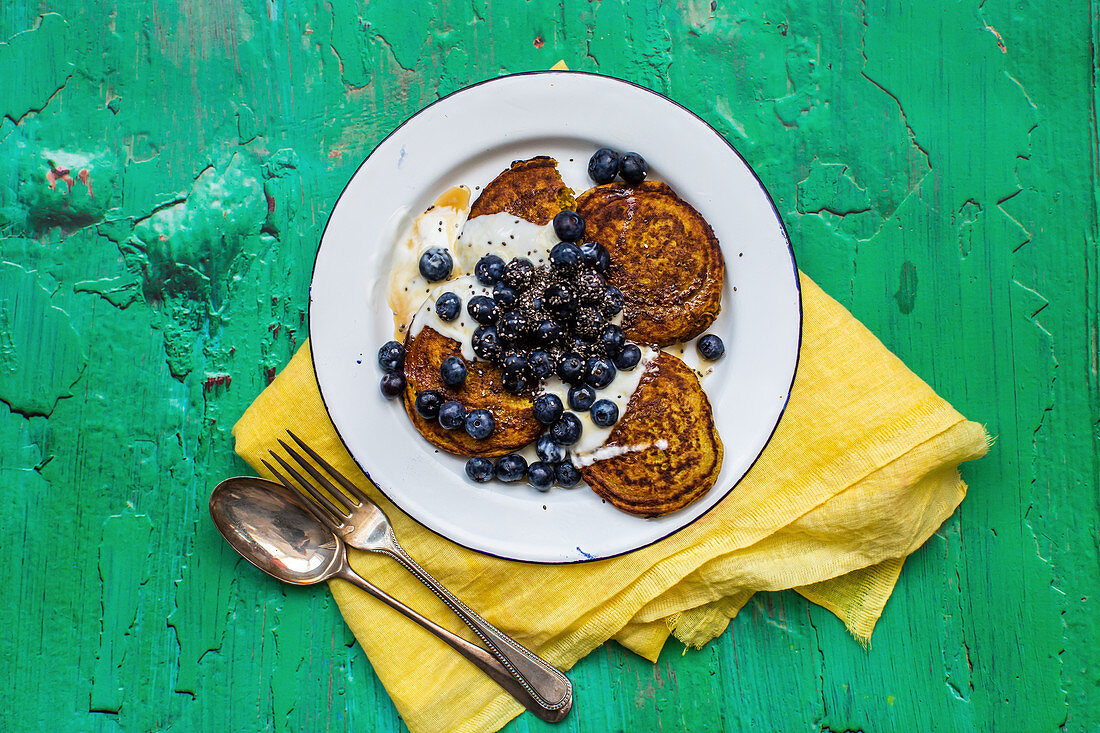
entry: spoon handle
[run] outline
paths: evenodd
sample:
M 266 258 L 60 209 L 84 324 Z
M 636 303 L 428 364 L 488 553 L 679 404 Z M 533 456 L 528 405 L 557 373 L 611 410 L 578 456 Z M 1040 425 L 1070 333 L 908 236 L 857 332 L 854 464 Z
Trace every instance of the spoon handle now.
M 389 533 L 390 546 L 380 551 L 392 557 L 427 587 L 461 618 L 476 634 L 496 658 L 529 693 L 535 696 L 544 708 L 553 709 L 564 706 L 567 711 L 572 699 L 572 685 L 565 675 L 541 658 L 495 627 L 467 606 L 411 558 L 397 542 L 391 529 Z
M 357 574 L 346 562 L 335 576 L 348 581 L 425 628 L 450 646 L 465 658 L 485 673 L 526 708 L 542 720 L 549 722 L 557 722 L 563 719 L 571 708 L 572 701 L 571 688 L 569 695 L 554 706 L 548 706 L 536 695 L 532 694 L 529 686 L 523 684 L 499 661 L 487 651 L 433 622 Z

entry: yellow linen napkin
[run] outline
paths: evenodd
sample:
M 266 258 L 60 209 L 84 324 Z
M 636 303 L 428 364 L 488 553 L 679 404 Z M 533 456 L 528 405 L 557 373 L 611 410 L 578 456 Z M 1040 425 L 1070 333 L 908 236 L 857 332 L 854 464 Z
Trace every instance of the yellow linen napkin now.
M 236 451 L 262 474 L 266 452 L 289 427 L 349 476 L 355 476 L 392 519 L 399 540 L 416 560 L 485 618 L 556 665 L 566 669 L 611 637 L 653 661 L 670 634 L 697 647 L 716 637 L 755 591 L 792 588 L 838 615 L 857 638 L 866 643 L 899 574 L 904 557 L 921 545 L 966 495 L 956 466 L 985 454 L 989 440 L 982 427 L 965 419 L 909 370 L 843 308 L 802 275 L 804 330 L 800 364 L 787 411 L 764 454 L 737 488 L 698 522 L 653 546 L 613 559 L 563 567 L 505 561 L 464 549 L 428 531 L 399 511 L 368 483 L 344 449 L 323 408 L 306 344 L 235 425 Z M 523 709 L 468 663 L 428 633 L 341 580 L 329 585 L 342 613 L 412 733 L 497 730 Z M 389 559 L 352 550 L 350 560 L 357 571 L 423 613 L 455 630 L 463 626 L 436 597 Z

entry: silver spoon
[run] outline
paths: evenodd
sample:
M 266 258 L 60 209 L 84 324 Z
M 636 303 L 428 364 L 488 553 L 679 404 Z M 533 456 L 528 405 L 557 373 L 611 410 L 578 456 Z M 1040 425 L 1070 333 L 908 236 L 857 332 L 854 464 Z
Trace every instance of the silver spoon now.
M 210 498 L 210 510 L 214 523 L 227 542 L 251 564 L 275 578 L 296 585 L 311 585 L 336 577 L 348 581 L 419 624 L 435 635 L 488 675 L 526 708 L 545 721 L 558 723 L 571 710 L 571 703 L 550 710 L 522 687 L 509 671 L 488 652 L 426 618 L 361 577 L 349 565 L 344 542 L 316 518 L 295 494 L 279 483 L 252 477 L 237 477 L 223 481 L 215 487 Z

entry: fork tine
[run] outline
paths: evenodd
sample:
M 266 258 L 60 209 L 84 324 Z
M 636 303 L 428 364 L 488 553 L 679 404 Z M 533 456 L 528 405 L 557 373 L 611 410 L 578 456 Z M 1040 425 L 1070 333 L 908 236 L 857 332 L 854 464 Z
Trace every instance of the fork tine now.
M 334 522 L 327 512 L 310 500 L 276 469 L 269 463 L 265 460 L 261 458 L 261 462 L 278 478 L 280 483 L 303 499 L 306 507 L 313 515 L 332 531 L 336 531 L 338 525 Z
M 345 513 L 350 515 L 354 508 L 358 506 L 358 502 L 354 502 L 354 506 L 347 496 L 342 492 L 323 474 L 314 467 L 304 458 L 286 443 L 280 439 L 279 442 L 287 453 L 293 458 L 331 494 L 333 498 L 345 508 Z
M 323 468 L 339 483 L 345 488 L 357 499 L 361 502 L 369 502 L 371 501 L 364 492 L 353 483 L 306 444 L 291 431 L 287 430 L 290 436 L 307 454 Z
M 331 501 L 317 490 L 311 483 L 304 478 L 289 464 L 286 461 L 273 451 L 268 451 L 297 481 L 308 492 L 310 496 L 331 513 L 333 519 L 341 524 L 347 518 L 347 514 L 343 512 L 333 505 Z

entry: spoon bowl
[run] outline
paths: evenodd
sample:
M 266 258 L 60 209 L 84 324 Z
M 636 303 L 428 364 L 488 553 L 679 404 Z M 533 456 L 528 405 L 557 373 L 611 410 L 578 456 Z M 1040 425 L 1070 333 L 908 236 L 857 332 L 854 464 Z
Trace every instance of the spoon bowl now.
M 344 561 L 345 550 L 343 542 L 312 514 L 299 497 L 281 484 L 258 478 L 238 477 L 221 482 L 210 495 L 210 510 L 214 523 L 226 541 L 254 566 L 275 578 L 296 585 L 314 584 L 335 576 Z

